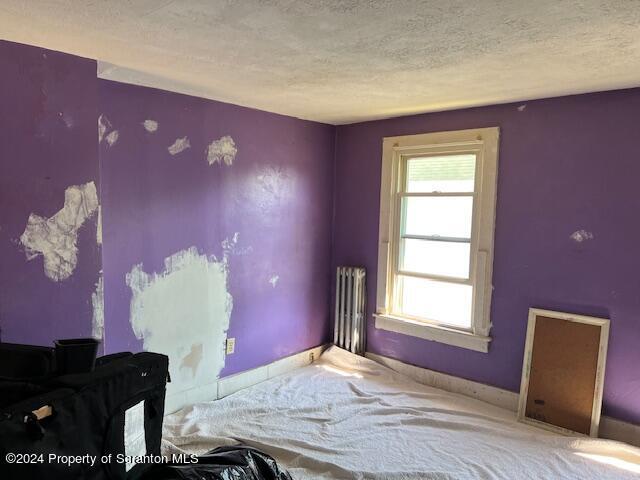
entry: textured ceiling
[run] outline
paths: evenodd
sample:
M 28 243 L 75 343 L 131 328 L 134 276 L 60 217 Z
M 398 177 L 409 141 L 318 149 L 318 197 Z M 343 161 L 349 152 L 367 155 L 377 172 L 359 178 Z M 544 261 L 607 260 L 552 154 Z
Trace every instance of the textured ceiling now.
M 99 59 L 99 75 L 103 78 L 157 87 L 329 123 L 342 123 L 431 111 L 640 85 L 640 0 L 433 0 L 415 1 L 315 0 L 235 0 L 0 0 L 0 37 L 7 39 Z

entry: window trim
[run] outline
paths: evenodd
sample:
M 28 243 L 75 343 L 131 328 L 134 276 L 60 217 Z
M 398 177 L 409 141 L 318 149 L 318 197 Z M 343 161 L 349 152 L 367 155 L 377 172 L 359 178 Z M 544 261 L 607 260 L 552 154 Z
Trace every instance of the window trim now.
M 436 341 L 487 353 L 491 337 L 490 306 L 492 291 L 492 274 L 497 175 L 499 127 L 430 133 L 405 136 L 387 137 L 383 139 L 382 173 L 380 197 L 380 210 L 377 289 L 375 323 L 377 328 Z M 408 157 L 430 154 L 472 153 L 476 153 L 476 170 L 471 239 L 471 260 L 468 283 L 474 285 L 472 313 L 472 325 L 470 329 L 458 329 L 435 323 L 430 323 L 395 314 L 392 304 L 396 264 L 399 260 L 400 237 L 399 212 L 401 199 L 402 163 Z M 446 277 L 442 279 L 449 282 L 467 283 L 462 279 Z M 437 277 L 429 274 L 429 279 Z

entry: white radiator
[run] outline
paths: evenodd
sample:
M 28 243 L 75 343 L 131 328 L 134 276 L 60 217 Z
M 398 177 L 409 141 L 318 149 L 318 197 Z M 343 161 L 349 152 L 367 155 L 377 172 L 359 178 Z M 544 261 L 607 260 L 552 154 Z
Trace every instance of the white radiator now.
M 366 316 L 366 276 L 364 268 L 356 267 L 338 267 L 337 270 L 334 344 L 345 349 L 357 354 L 363 355 L 365 350 Z

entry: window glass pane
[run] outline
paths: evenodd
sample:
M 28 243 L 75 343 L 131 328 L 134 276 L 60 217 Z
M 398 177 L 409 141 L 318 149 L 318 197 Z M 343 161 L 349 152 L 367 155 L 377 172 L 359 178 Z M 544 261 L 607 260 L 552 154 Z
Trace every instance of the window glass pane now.
M 411 158 L 407 160 L 406 185 L 406 192 L 474 192 L 475 164 L 475 154 L 460 154 L 458 155 L 447 155 Z
M 404 213 L 404 229 L 403 234 L 412 235 L 467 238 L 471 237 L 473 197 L 467 196 L 463 197 L 406 197 L 402 198 Z
M 401 247 L 401 259 L 400 263 L 402 271 L 462 278 L 469 278 L 470 248 L 470 243 L 433 241 L 413 239 L 403 239 Z
M 461 328 L 471 328 L 472 286 L 442 282 L 412 277 L 400 276 L 402 294 L 401 299 L 401 313 L 406 315 L 420 318 L 430 321 Z

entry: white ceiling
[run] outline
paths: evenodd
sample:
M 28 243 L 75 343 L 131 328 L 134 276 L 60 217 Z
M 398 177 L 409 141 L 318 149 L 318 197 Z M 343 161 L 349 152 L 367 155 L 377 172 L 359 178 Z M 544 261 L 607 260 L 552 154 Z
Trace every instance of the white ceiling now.
M 329 0 L 0 0 L 0 37 L 98 59 L 100 77 L 156 87 L 314 120 L 337 124 L 416 113 L 640 85 L 640 0 L 425 0 L 421 1 Z

